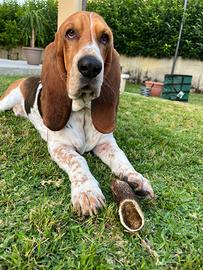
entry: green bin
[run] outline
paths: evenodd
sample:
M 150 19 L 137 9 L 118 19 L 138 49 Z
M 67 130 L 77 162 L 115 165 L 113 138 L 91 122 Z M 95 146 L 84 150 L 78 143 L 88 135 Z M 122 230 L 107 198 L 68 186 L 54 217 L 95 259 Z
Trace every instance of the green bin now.
M 166 74 L 164 80 L 164 84 L 162 94 L 162 98 L 171 100 L 176 101 L 188 102 L 189 94 L 191 87 L 192 80 L 192 76 L 190 75 L 184 75 L 174 74 L 172 75 Z

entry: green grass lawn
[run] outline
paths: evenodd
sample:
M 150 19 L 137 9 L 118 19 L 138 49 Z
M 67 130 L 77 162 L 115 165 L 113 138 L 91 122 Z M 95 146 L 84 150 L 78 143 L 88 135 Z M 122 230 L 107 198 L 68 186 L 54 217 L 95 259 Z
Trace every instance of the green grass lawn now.
M 110 188 L 110 183 L 113 176 L 108 168 L 98 159 L 89 154 L 85 155 L 92 172 L 99 181 L 107 201 L 107 206 L 96 216 L 84 219 L 76 216 L 73 211 L 70 201 L 70 185 L 67 175 L 50 159 L 45 142 L 41 139 L 37 132 L 27 120 L 14 117 L 12 112 L 0 113 L 0 269 L 49 269 L 112 270 L 117 269 L 121 270 L 140 269 L 148 270 L 181 269 L 201 270 L 203 263 L 203 213 L 202 209 L 203 197 L 203 115 L 202 96 L 191 94 L 189 105 L 155 98 L 149 98 L 130 93 L 125 93 L 121 96 L 117 127 L 115 134 L 118 143 L 125 152 L 136 169 L 151 180 L 156 196 L 155 202 L 142 201 L 141 206 L 145 216 L 145 227 L 138 233 L 133 235 L 123 230 L 118 218 L 117 207 L 113 200 Z M 0 82 L 0 94 L 14 78 L 1 77 Z M 128 89 L 135 87 L 127 84 Z

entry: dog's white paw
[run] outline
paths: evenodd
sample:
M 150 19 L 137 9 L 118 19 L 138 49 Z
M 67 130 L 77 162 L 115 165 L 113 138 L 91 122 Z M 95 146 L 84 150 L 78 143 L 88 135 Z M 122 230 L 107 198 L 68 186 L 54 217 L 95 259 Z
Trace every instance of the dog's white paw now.
M 141 174 L 137 173 L 130 173 L 125 176 L 124 176 L 122 180 L 126 181 L 135 191 L 135 193 L 139 196 L 146 197 L 151 199 L 155 197 L 155 195 L 149 180 L 143 177 Z
M 88 180 L 78 185 L 72 184 L 71 196 L 71 200 L 74 208 L 79 215 L 86 215 L 84 216 L 90 215 L 97 214 L 98 209 L 104 207 L 105 205 L 105 198 L 97 182 L 92 180 Z

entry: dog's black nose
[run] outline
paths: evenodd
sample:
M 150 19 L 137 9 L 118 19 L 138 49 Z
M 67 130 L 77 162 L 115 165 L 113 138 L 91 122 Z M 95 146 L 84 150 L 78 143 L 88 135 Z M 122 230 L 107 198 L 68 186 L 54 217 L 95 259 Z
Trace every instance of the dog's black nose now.
M 89 55 L 81 58 L 78 62 L 78 68 L 81 74 L 86 77 L 90 78 L 94 78 L 95 77 L 101 72 L 102 68 L 102 63 L 93 56 Z

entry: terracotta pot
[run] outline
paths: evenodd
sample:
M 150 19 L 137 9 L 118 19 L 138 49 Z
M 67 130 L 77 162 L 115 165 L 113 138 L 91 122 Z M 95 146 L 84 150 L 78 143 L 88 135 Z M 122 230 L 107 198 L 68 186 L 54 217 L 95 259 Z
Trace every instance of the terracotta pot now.
M 28 64 L 33 65 L 38 65 L 42 63 L 42 55 L 43 49 L 41 48 L 35 48 L 27 47 L 23 47 L 23 53 L 25 56 Z
M 162 88 L 164 84 L 160 82 L 149 81 L 145 81 L 145 85 L 147 88 L 151 88 L 151 96 L 155 96 L 158 97 L 160 96 L 162 92 Z

